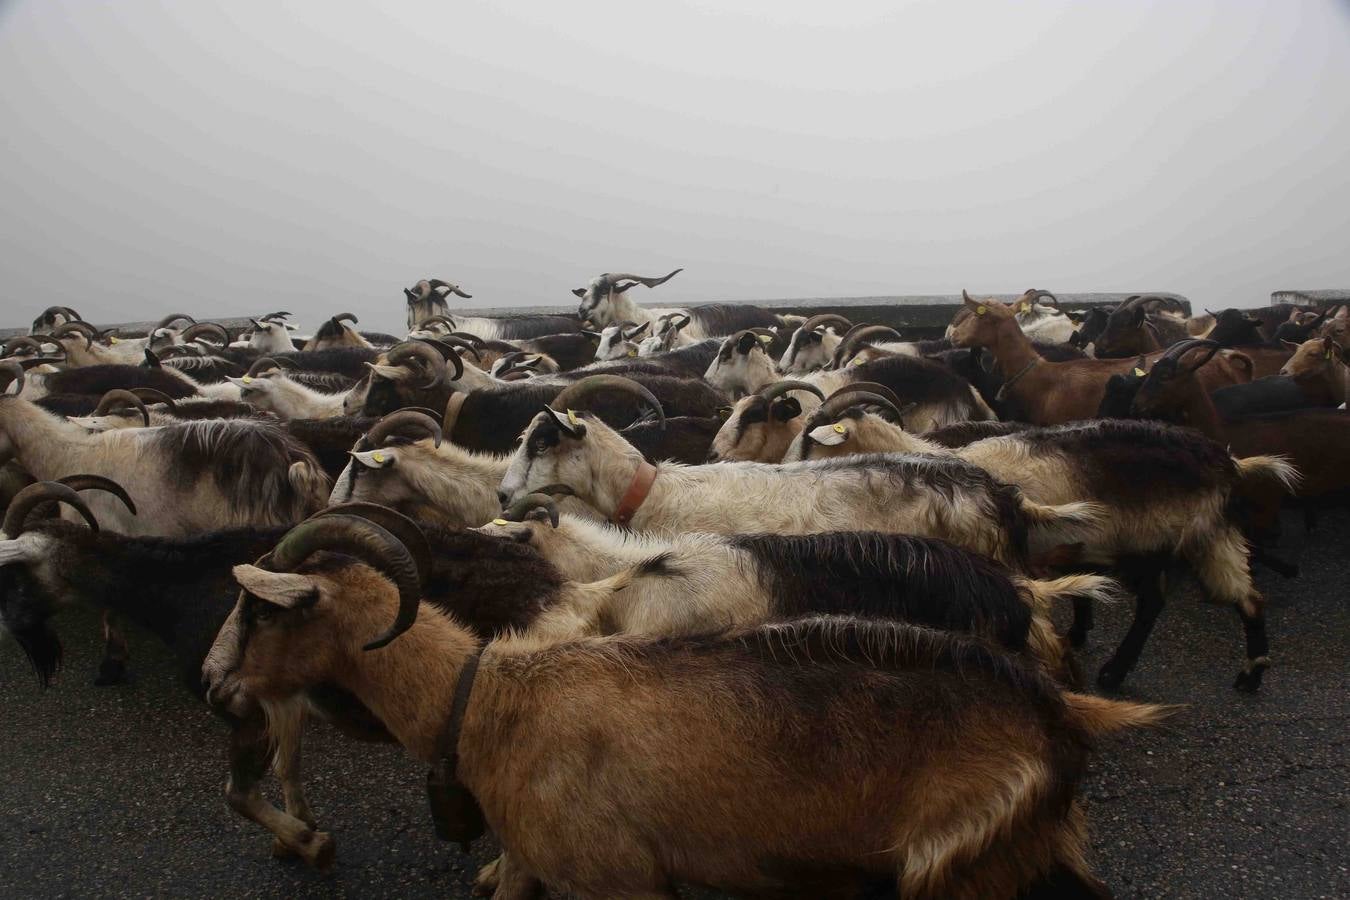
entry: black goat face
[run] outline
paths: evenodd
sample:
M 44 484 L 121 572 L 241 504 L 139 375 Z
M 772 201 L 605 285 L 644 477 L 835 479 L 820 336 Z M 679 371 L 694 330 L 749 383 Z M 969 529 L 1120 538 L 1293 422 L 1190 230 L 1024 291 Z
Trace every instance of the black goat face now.
M 21 565 L 0 566 L 0 623 L 14 638 L 26 656 L 41 685 L 45 688 L 61 667 L 62 644 L 49 622 L 55 610 L 53 603 L 30 577 Z

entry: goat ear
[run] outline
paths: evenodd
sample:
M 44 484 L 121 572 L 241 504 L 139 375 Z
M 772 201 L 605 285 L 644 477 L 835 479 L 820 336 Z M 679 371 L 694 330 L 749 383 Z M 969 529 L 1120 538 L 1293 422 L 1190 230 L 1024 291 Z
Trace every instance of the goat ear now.
M 580 298 L 584 296 L 587 290 L 583 288 L 577 288 L 572 290 L 572 292 L 576 297 Z
M 566 434 L 575 439 L 582 439 L 586 433 L 586 426 L 578 419 L 573 411 L 569 409 L 565 412 L 561 412 L 550 407 L 544 410 L 550 415 L 561 430 Z
M 385 448 L 365 451 L 349 451 L 349 455 L 357 462 L 370 469 L 379 469 L 394 466 L 398 455 L 391 449 Z
M 802 411 L 799 401 L 794 397 L 778 398 L 771 406 L 770 413 L 773 418 L 778 421 L 788 421 L 800 415 Z
M 245 591 L 265 601 L 287 609 L 301 608 L 312 605 L 318 598 L 319 588 L 308 576 L 300 574 L 270 572 L 248 564 L 235 566 L 233 572 L 235 579 Z
M 754 347 L 759 343 L 755 334 L 747 332 L 740 337 L 737 343 L 736 348 L 737 352 L 743 355 L 749 354 Z
M 809 433 L 809 437 L 817 443 L 826 446 L 836 446 L 847 440 L 849 433 L 848 428 L 841 423 L 818 426 Z
M 391 381 L 397 381 L 404 380 L 409 377 L 409 371 L 402 366 L 387 366 L 368 362 L 365 364 L 371 371 L 373 376 L 382 378 Z
M 1290 348 L 1296 351 L 1301 345 L 1295 342 L 1292 342 L 1287 340 L 1281 339 L 1281 343 L 1286 347 Z
M 21 538 L 0 541 L 0 566 L 23 563 L 38 559 L 43 555 L 30 541 L 25 541 Z

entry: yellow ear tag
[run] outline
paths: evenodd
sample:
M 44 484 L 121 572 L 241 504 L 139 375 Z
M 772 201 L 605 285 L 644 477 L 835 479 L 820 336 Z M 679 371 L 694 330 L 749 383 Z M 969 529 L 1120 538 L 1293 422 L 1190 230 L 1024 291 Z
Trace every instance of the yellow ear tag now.
M 1020 306 L 1020 310 L 1018 311 L 1025 313 L 1031 311 L 1031 304 L 1023 302 Z
M 255 380 L 250 376 L 246 375 L 241 378 L 244 383 L 248 384 Z
M 376 462 L 382 464 L 386 459 L 385 455 L 379 452 L 372 453 L 372 459 Z
M 569 408 L 567 411 L 568 421 L 573 425 L 579 424 L 578 418 L 573 410 Z
M 502 526 L 507 525 L 508 521 L 502 518 L 496 518 L 492 520 L 492 525 Z
M 1133 369 L 1133 374 L 1137 377 L 1145 377 L 1145 371 L 1137 367 Z
M 758 338 L 761 343 L 767 345 L 772 343 L 773 338 L 767 335 L 758 335 Z
M 116 344 L 120 343 L 120 339 L 115 336 L 110 336 L 109 339 L 111 344 Z
M 1333 357 L 1333 355 L 1332 351 L 1328 351 L 1327 350 L 1325 358 L 1330 361 Z
M 637 357 L 637 350 L 630 350 L 627 354 L 628 358 L 633 358 Z
M 833 425 L 833 429 L 836 433 L 841 434 L 846 434 L 846 428 L 841 424 L 837 423 Z
M 856 357 L 850 361 L 849 366 L 858 366 L 863 364 L 864 360 L 860 357 Z
M 980 306 L 976 308 L 976 314 L 980 316 L 986 315 L 988 310 L 987 306 Z

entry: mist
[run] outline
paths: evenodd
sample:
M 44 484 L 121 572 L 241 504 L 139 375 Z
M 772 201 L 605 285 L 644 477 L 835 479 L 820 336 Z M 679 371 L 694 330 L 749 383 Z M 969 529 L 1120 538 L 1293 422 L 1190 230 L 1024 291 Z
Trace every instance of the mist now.
M 750 2 L 395 3 L 237 2 L 226 4 L 12 0 L 0 7 L 0 114 L 5 122 L 0 325 L 22 325 L 50 303 L 70 304 L 94 322 L 144 319 L 179 310 L 208 318 L 291 310 L 305 326 L 340 310 L 357 313 L 363 327 L 396 330 L 404 320 L 401 288 L 424 276 L 456 281 L 474 296 L 471 306 L 574 304 L 569 291 L 601 271 L 686 272 L 639 300 L 683 301 L 1023 290 L 1174 290 L 1207 307 L 1264 305 L 1273 289 L 1350 286 L 1350 4 L 1333 0 L 1140 2 Z

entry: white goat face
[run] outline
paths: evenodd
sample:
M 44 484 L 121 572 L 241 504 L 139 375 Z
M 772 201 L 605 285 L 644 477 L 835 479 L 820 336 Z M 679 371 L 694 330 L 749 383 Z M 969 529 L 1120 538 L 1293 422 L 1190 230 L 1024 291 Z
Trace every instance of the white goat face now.
M 578 317 L 584 321 L 589 321 L 599 328 L 612 323 L 615 318 L 612 297 L 614 284 L 603 275 L 592 279 L 587 287 L 575 289 L 573 293 L 580 298 Z
M 827 347 L 825 331 L 815 330 L 805 332 L 799 329 L 792 337 L 777 366 L 782 373 L 804 373 L 823 368 L 829 362 L 833 347 Z
M 739 398 L 758 390 L 776 379 L 777 371 L 763 346 L 772 340 L 767 336 L 746 333 L 726 339 L 703 377 L 709 384 L 734 398 Z
M 271 378 L 266 376 L 252 376 L 246 375 L 242 377 L 227 377 L 228 381 L 240 388 L 240 399 L 256 409 L 267 412 L 277 412 L 276 399 L 274 395 L 275 386 Z
M 351 460 L 335 482 L 329 500 L 330 504 L 349 502 L 372 502 L 395 508 L 417 499 L 415 489 L 407 481 L 400 465 L 403 450 L 398 447 L 384 447 L 377 449 L 350 452 Z
M 587 414 L 570 410 L 563 412 L 547 409 L 535 417 L 525 432 L 520 445 L 511 459 L 498 491 L 503 506 L 539 487 L 560 483 L 574 486 L 583 499 L 588 499 L 587 489 L 593 476 L 586 454 Z
M 288 331 L 296 329 L 292 324 L 273 321 L 257 322 L 249 341 L 249 348 L 263 352 L 287 352 L 295 350 Z

